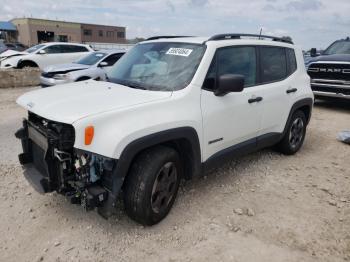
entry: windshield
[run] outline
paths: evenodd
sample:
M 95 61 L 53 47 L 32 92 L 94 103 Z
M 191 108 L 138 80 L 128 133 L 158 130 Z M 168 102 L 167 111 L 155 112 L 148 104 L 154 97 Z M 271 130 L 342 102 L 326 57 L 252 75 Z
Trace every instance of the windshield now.
M 184 43 L 164 42 L 151 43 L 138 44 L 122 57 L 118 62 L 111 70 L 108 75 L 109 81 L 135 88 L 146 89 L 144 90 L 167 91 L 180 90 L 188 85 L 192 79 L 196 71 L 205 50 L 205 45 Z
M 25 50 L 25 52 L 32 53 L 40 49 L 46 45 L 38 44 L 40 45 L 36 45 Z
M 101 52 L 95 52 L 86 56 L 85 56 L 76 62 L 75 63 L 86 65 L 93 65 L 99 61 L 108 54 Z
M 328 47 L 324 54 L 328 55 L 341 54 L 350 54 L 350 41 L 339 41 L 334 43 L 329 47 Z

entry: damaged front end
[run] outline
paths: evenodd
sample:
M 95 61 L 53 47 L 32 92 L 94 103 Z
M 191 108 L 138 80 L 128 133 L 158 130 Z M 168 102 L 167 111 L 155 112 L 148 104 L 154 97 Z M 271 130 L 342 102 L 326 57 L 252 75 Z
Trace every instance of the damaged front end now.
M 23 153 L 19 155 L 19 161 L 23 165 L 25 177 L 36 190 L 41 193 L 46 193 L 55 191 L 68 197 L 73 204 L 79 204 L 86 210 L 91 210 L 97 208 L 100 214 L 105 217 L 110 216 L 115 202 L 117 191 L 114 186 L 113 175 L 116 172 L 117 160 L 92 153 L 73 148 L 75 137 L 75 131 L 73 126 L 48 120 L 41 117 L 33 113 L 29 112 L 28 120 L 23 120 L 23 127 L 16 132 L 16 137 L 22 140 Z

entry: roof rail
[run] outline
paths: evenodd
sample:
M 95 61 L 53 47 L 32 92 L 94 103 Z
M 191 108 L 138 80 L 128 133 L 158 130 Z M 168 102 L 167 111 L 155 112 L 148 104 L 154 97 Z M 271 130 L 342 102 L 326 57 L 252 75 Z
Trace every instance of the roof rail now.
M 235 39 L 241 39 L 241 37 L 255 37 L 259 39 L 272 39 L 272 41 L 284 42 L 285 43 L 293 44 L 294 43 L 290 40 L 285 38 L 271 36 L 255 34 L 241 34 L 235 33 L 237 34 L 222 34 L 214 35 L 206 41 L 228 40 Z
M 152 36 L 154 37 L 149 37 L 151 38 L 146 39 L 146 41 L 152 40 L 163 39 L 167 39 L 176 38 L 191 37 L 189 36 Z

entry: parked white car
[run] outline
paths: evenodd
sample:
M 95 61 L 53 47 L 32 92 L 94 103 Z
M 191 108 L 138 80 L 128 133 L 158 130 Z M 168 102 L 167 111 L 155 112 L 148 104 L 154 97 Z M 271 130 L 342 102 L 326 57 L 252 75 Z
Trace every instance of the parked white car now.
M 29 111 L 27 119 L 23 121 L 23 127 L 16 132 L 16 137 L 21 139 L 23 148 L 19 159 L 24 168 L 24 175 L 37 190 L 44 193 L 55 191 L 68 197 L 72 203 L 79 204 L 87 210 L 96 210 L 105 217 L 111 216 L 119 204 L 118 197 L 122 195 L 127 215 L 144 225 L 152 225 L 162 220 L 169 212 L 175 200 L 181 178 L 189 179 L 201 174 L 226 160 L 267 147 L 273 146 L 286 155 L 296 154 L 303 144 L 311 114 L 314 99 L 310 84 L 310 79 L 306 72 L 302 51 L 290 41 L 281 38 L 256 35 L 225 34 L 206 38 L 191 37 L 175 38 L 158 37 L 138 44 L 124 55 L 112 68 L 108 75 L 109 82 L 96 81 L 92 80 L 68 84 L 58 87 L 37 90 L 24 94 L 16 102 Z
M 43 72 L 40 78 L 42 87 L 46 87 L 61 84 L 80 81 L 91 79 L 105 81 L 106 79 L 106 74 L 113 65 L 125 54 L 125 50 L 117 49 L 119 50 L 106 50 L 98 51 L 91 53 L 87 55 L 75 62 L 66 64 L 53 65 L 48 67 L 44 68 Z
M 28 49 L 22 52 L 15 51 L 11 50 L 6 51 L 0 54 L 0 68 L 15 68 L 34 67 L 38 67 L 42 69 L 48 66 L 57 64 L 68 63 L 75 61 L 86 55 L 87 53 L 95 51 L 88 45 L 71 43 L 53 42 L 51 43 L 39 44 Z

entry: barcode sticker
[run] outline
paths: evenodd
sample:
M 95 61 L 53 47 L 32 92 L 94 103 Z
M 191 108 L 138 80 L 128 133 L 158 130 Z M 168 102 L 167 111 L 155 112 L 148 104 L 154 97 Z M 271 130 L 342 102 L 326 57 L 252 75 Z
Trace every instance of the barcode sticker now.
M 191 53 L 193 51 L 192 49 L 178 48 L 170 48 L 167 52 L 166 54 L 170 55 L 174 55 L 188 57 Z

